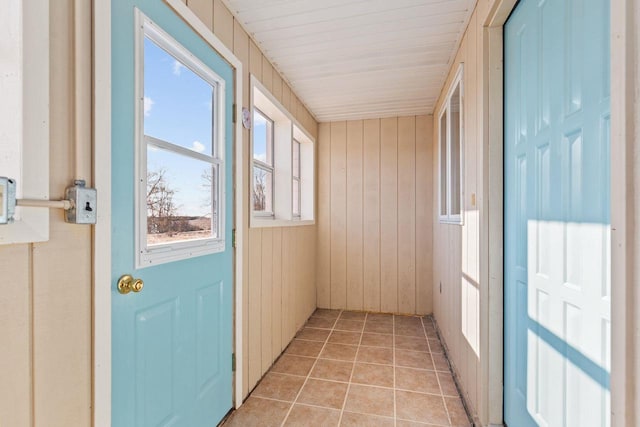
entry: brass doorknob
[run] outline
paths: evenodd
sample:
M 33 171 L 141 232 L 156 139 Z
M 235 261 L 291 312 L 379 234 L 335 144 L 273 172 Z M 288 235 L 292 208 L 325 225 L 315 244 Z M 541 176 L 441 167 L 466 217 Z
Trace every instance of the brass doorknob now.
M 140 279 L 135 279 L 130 275 L 122 275 L 118 281 L 117 285 L 118 291 L 122 294 L 127 294 L 130 292 L 138 293 L 142 290 L 144 286 L 144 282 Z

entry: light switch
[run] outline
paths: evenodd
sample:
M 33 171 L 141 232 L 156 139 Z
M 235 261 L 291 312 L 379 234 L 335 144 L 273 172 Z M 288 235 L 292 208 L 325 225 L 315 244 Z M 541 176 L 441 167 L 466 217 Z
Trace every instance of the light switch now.
M 472 207 L 476 207 L 476 195 L 475 193 L 471 193 L 471 205 Z

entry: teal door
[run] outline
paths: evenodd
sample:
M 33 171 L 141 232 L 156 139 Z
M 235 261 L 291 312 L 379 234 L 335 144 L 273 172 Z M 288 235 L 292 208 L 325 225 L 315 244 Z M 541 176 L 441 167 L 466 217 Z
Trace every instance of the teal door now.
M 233 291 L 231 231 L 232 223 L 232 137 L 233 71 L 221 57 L 161 0 L 112 0 L 112 383 L 112 425 L 117 427 L 168 426 L 216 426 L 232 407 L 232 297 Z M 118 280 L 127 274 L 142 282 Z
M 504 416 L 508 426 L 610 426 L 610 399 L 609 395 L 610 349 L 610 187 L 609 2 L 605 0 L 520 0 L 504 29 L 505 54 L 504 201 L 505 205 L 504 254 L 505 275 Z

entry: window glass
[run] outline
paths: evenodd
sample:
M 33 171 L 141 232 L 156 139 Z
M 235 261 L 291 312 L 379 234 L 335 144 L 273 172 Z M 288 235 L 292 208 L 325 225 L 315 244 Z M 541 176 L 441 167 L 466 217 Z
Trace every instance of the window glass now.
M 212 156 L 213 121 L 214 89 L 212 85 L 147 37 L 144 38 L 144 134 L 201 153 Z
M 461 154 L 461 113 L 460 84 L 458 84 L 455 89 L 451 97 L 450 102 L 450 162 L 451 202 L 450 215 L 459 215 L 461 212 L 461 203 L 460 199 L 461 187 L 460 188 L 461 178 L 460 162 Z
M 141 224 L 146 223 L 146 230 L 140 230 L 140 235 L 146 237 L 146 250 L 153 251 L 156 246 L 174 243 L 218 238 L 220 234 L 219 213 L 219 170 L 221 161 L 215 158 L 214 117 L 215 85 L 202 77 L 146 35 L 144 41 L 144 95 L 142 120 L 144 136 L 143 141 L 146 158 L 145 171 L 141 177 L 140 199 Z M 179 46 L 166 44 L 170 50 L 179 52 Z
M 273 172 L 258 166 L 254 166 L 253 201 L 253 208 L 255 212 L 269 213 L 273 213 Z
M 447 192 L 448 188 L 447 183 L 448 178 L 447 151 L 447 111 L 445 110 L 442 114 L 440 121 L 440 163 L 440 211 L 441 215 L 447 215 Z
M 147 242 L 149 246 L 172 242 L 217 237 L 217 221 L 213 201 L 216 195 L 213 189 L 217 187 L 215 170 L 211 163 L 158 148 L 148 143 L 147 150 L 147 177 L 146 196 L 147 218 Z
M 293 182 L 293 195 L 292 193 L 293 198 L 292 203 L 293 201 L 293 215 L 297 217 L 301 216 L 300 215 L 300 182 L 298 179 L 294 179 Z
M 266 165 L 273 166 L 273 122 L 255 108 L 254 112 L 253 127 L 253 158 Z
M 294 140 L 293 142 L 293 146 L 292 161 L 293 166 L 292 173 L 294 177 L 299 178 L 300 178 L 300 144 L 298 141 Z

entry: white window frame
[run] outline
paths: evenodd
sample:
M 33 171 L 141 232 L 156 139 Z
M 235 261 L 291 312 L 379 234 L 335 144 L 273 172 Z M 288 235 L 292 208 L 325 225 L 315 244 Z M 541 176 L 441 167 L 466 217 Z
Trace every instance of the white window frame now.
M 252 150 L 251 154 L 252 162 L 252 167 L 251 172 L 253 177 L 254 168 L 258 168 L 271 173 L 271 211 L 253 211 L 254 215 L 273 218 L 275 215 L 275 197 L 276 199 L 275 189 L 275 121 L 270 117 L 259 109 L 254 107 L 252 118 L 252 124 L 256 113 L 263 117 L 266 121 L 271 123 L 271 134 L 267 142 L 270 146 L 271 152 L 271 163 L 270 165 L 255 158 L 255 154 L 253 151 L 253 139 L 254 135 L 252 132 Z M 252 178 L 251 184 L 252 182 L 251 193 L 252 201 L 251 205 L 253 210 L 253 188 L 254 182 Z M 270 147 L 266 147 L 267 153 Z
M 213 253 L 223 252 L 225 248 L 225 174 L 224 151 L 225 95 L 225 81 L 141 12 L 136 9 L 136 58 L 135 62 L 136 82 L 136 163 L 135 180 L 136 234 L 135 239 L 136 269 Z M 211 191 L 217 193 L 217 236 L 204 239 L 169 243 L 151 246 L 147 245 L 147 207 L 146 202 L 147 180 L 147 148 L 149 144 L 174 153 L 210 163 L 217 167 L 217 189 Z M 213 155 L 209 156 L 144 134 L 144 42 L 145 36 L 182 63 L 204 80 L 213 86 L 212 147 Z
M 438 213 L 440 222 L 452 224 L 463 225 L 464 197 L 464 111 L 463 64 L 461 62 L 451 84 L 438 115 L 438 163 L 439 167 L 438 200 Z M 459 132 L 459 180 L 460 184 L 459 194 L 453 195 L 451 183 L 452 183 L 451 130 L 451 110 L 450 106 L 452 96 L 455 92 L 457 87 L 459 89 L 460 105 Z M 452 202 L 453 197 L 459 197 L 460 212 L 456 214 L 451 214 Z M 446 128 L 445 133 L 446 141 L 442 141 L 442 131 L 441 126 L 443 117 L 446 117 Z M 444 210 L 442 204 L 443 198 L 442 189 L 443 179 L 445 180 L 446 186 L 446 193 L 444 196 L 446 205 Z M 442 164 L 442 151 L 443 144 L 446 148 L 445 165 Z
M 49 0 L 37 0 L 31 1 L 11 0 L 4 3 L 0 28 L 0 50 L 4 55 L 0 77 L 0 91 L 3 97 L 0 108 L 0 176 L 16 179 L 16 197 L 40 200 L 49 200 L 49 144 L 50 110 L 49 106 L 50 62 Z M 0 245 L 48 241 L 50 212 L 45 208 L 17 206 L 13 223 L 0 226 Z
M 252 74 L 251 79 L 251 117 L 253 118 L 256 109 L 273 122 L 273 165 L 274 171 L 273 188 L 273 215 L 267 215 L 253 210 L 253 190 L 254 180 L 253 165 L 256 164 L 253 158 L 253 133 L 250 138 L 251 165 L 250 170 L 250 227 L 279 227 L 309 225 L 315 224 L 315 174 L 315 141 L 269 91 Z M 292 159 L 294 139 L 301 143 L 300 162 L 301 216 L 293 216 L 293 168 Z

